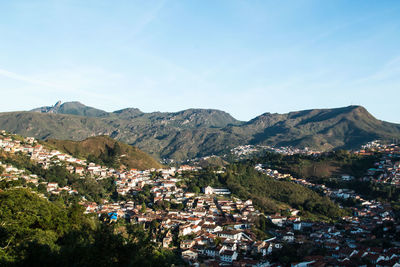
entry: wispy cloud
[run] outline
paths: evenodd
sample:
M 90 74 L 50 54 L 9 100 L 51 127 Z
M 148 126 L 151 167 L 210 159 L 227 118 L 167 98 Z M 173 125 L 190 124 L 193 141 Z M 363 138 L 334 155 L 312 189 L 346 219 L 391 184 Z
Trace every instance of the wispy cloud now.
M 162 9 L 164 6 L 166 2 L 166 0 L 160 0 L 157 5 L 143 16 L 143 18 L 137 23 L 132 32 L 133 37 L 134 36 L 142 32 L 146 27 L 148 25 L 156 19 L 159 13 Z
M 51 88 L 57 88 L 58 86 L 52 83 L 41 80 L 36 79 L 26 75 L 17 74 L 17 73 L 9 71 L 4 69 L 0 69 L 0 76 L 6 77 L 11 79 L 25 82 L 30 84 L 35 85 L 43 86 Z
M 390 78 L 395 77 L 399 77 L 400 71 L 400 56 L 396 57 L 387 62 L 381 69 L 374 74 L 369 77 L 369 79 L 376 80 L 381 80 Z
M 18 92 L 24 91 L 27 94 L 34 92 L 42 97 L 47 96 L 50 94 L 60 98 L 60 99 L 66 96 L 69 98 L 64 100 L 89 99 L 95 99 L 102 101 L 113 99 L 115 100 L 113 96 L 108 93 L 109 89 L 117 84 L 119 80 L 123 78 L 119 73 L 114 73 L 104 69 L 95 67 L 89 67 L 85 68 L 79 68 L 55 70 L 26 75 L 10 71 L 0 67 L 0 76 L 19 81 L 24 83 L 13 88 L 19 88 Z M 5 89 L 6 84 L 1 84 L 0 88 L 3 87 Z
M 386 80 L 397 79 L 400 77 L 400 56 L 396 56 L 387 62 L 373 73 L 369 75 L 363 77 L 354 81 L 353 84 L 365 84 L 369 83 L 378 82 L 382 83 Z

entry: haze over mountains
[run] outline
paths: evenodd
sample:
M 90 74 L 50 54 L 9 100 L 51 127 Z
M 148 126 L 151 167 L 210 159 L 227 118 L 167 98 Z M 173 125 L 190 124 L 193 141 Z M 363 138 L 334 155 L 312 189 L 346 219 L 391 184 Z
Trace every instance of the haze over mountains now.
M 364 108 L 360 106 L 352 106 L 330 109 L 315 109 L 279 114 L 265 113 L 247 122 L 238 121 L 226 112 L 210 109 L 190 109 L 177 112 L 158 112 L 146 113 L 134 108 L 130 108 L 109 112 L 86 106 L 78 102 L 57 102 L 55 106 L 43 107 L 29 111 L 0 113 L 0 128 L 11 132 L 43 139 L 82 140 L 90 136 L 105 135 L 135 146 L 157 157 L 180 159 L 192 158 L 198 156 L 223 153 L 236 146 L 247 144 L 261 144 L 283 146 L 309 147 L 314 149 L 325 150 L 344 148 L 355 148 L 362 144 L 375 139 L 387 139 L 400 138 L 400 125 L 382 121 L 376 119 Z

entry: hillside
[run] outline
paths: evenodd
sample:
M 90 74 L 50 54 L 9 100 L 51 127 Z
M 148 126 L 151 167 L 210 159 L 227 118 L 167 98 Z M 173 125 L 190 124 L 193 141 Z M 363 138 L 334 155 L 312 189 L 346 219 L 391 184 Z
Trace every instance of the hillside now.
M 220 174 L 216 174 L 213 168 L 207 169 L 194 173 L 189 173 L 183 174 L 184 180 L 189 189 L 195 191 L 210 185 L 219 188 L 229 188 L 232 193 L 241 199 L 251 199 L 257 208 L 261 211 L 268 214 L 273 214 L 289 208 L 293 208 L 301 210 L 301 217 L 308 219 L 334 220 L 346 213 L 346 211 L 342 210 L 327 197 L 323 197 L 310 189 L 289 181 L 279 181 L 258 172 L 254 169 L 254 165 L 250 162 L 238 163 L 227 165 L 224 173 Z
M 257 117 L 247 123 L 244 126 L 234 129 L 241 134 L 252 133 L 252 136 L 248 139 L 250 144 L 268 144 L 282 146 L 310 147 L 322 150 L 327 150 L 345 148 L 355 148 L 371 140 L 378 139 L 392 139 L 400 136 L 400 125 L 377 120 L 364 108 L 360 106 L 348 106 L 348 107 L 329 109 L 316 109 L 293 112 L 285 114 L 271 114 L 267 113 Z
M 230 125 L 237 125 L 242 123 L 235 119 L 229 114 L 223 111 L 211 109 L 189 109 L 177 112 L 158 112 L 144 113 L 135 108 L 128 108 L 108 113 L 108 112 L 88 106 L 76 101 L 62 103 L 59 101 L 53 106 L 42 107 L 31 110 L 32 112 L 58 114 L 75 115 L 89 117 L 108 117 L 114 119 L 120 119 L 125 120 L 136 119 L 136 124 L 146 124 L 150 123 L 157 125 L 169 126 L 186 128 L 207 127 L 224 127 Z
M 353 176 L 356 178 L 362 178 L 378 159 L 377 155 L 362 156 L 350 153 L 344 149 L 332 152 L 322 154 L 317 157 L 310 155 L 285 155 L 268 152 L 261 156 L 256 156 L 251 159 L 252 164 L 264 164 L 269 168 L 278 170 L 282 173 L 290 173 L 295 177 L 304 179 L 315 178 L 325 178 L 340 177 L 345 174 Z
M 174 254 L 168 250 L 161 249 L 155 246 L 147 236 L 147 232 L 141 228 L 133 226 L 129 227 L 129 234 L 122 235 L 113 225 L 103 224 L 94 217 L 84 214 L 84 208 L 75 204 L 66 205 L 61 201 L 52 202 L 40 196 L 34 191 L 24 188 L 14 188 L 6 190 L 0 190 L 0 202 L 1 240 L 2 248 L 0 256 L 0 266 L 7 266 L 169 266 L 179 264 Z
M 50 146 L 69 154 L 73 155 L 76 157 L 81 157 L 86 158 L 91 161 L 113 167 L 118 167 L 122 165 L 131 168 L 142 170 L 153 168 L 162 168 L 161 164 L 144 152 L 137 148 L 114 140 L 112 138 L 105 136 L 89 137 L 82 141 L 68 141 L 52 139 L 47 140 L 46 143 Z
M 57 112 L 22 112 L 0 113 L 0 128 L 15 133 L 45 139 L 82 140 L 91 136 L 106 135 L 134 146 L 158 158 L 173 158 L 179 160 L 214 154 L 221 154 L 236 146 L 246 144 L 261 144 L 279 146 L 309 147 L 317 150 L 347 149 L 356 148 L 360 145 L 375 139 L 391 140 L 400 137 L 400 125 L 377 120 L 365 108 L 357 106 L 329 109 L 315 109 L 279 114 L 265 113 L 247 122 L 242 122 L 235 119 L 227 113 L 218 110 L 200 109 L 190 109 L 173 113 L 161 112 L 145 113 L 133 108 L 126 109 L 104 114 L 97 110 L 96 112 L 80 103 L 73 102 L 55 105 Z M 66 111 L 79 115 L 59 114 Z M 75 112 L 71 106 L 76 107 Z
M 102 110 L 91 107 L 86 106 L 81 103 L 76 101 L 63 103 L 61 105 L 61 101 L 59 101 L 53 106 L 48 106 L 37 108 L 30 111 L 34 111 L 32 112 L 49 113 L 64 114 L 77 115 L 91 117 L 98 117 L 107 116 L 108 114 L 107 112 Z

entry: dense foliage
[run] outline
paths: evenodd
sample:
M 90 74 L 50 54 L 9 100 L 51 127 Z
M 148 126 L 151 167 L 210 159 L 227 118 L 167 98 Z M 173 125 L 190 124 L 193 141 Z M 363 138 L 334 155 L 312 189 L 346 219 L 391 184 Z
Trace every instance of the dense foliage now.
M 276 153 L 267 153 L 261 157 L 253 158 L 251 162 L 265 164 L 271 168 L 279 170 L 282 172 L 289 173 L 299 178 L 328 177 L 335 177 L 344 174 L 348 174 L 357 177 L 365 175 L 367 169 L 370 168 L 377 159 L 377 156 L 362 156 L 356 155 L 344 150 L 340 150 L 316 156 L 296 154 L 294 155 L 284 155 Z
M 375 162 L 379 161 L 382 155 L 378 153 L 368 156 L 359 156 L 343 150 L 327 153 L 319 156 L 295 155 L 286 156 L 275 153 L 267 153 L 261 157 L 256 157 L 249 161 L 251 164 L 262 163 L 271 168 L 290 173 L 296 177 L 305 178 L 310 181 L 317 184 L 323 184 L 332 189 L 350 189 L 368 199 L 374 199 L 385 202 L 392 202 L 395 206 L 399 206 L 400 200 L 400 189 L 390 184 L 386 184 L 369 181 L 363 181 L 359 179 L 365 176 L 369 168 L 373 167 Z M 344 174 L 353 175 L 356 179 L 349 181 L 344 181 L 339 177 Z M 354 206 L 354 201 L 349 201 L 348 206 Z M 400 158 L 393 158 L 394 161 L 398 161 Z
M 347 181 L 343 181 L 338 179 L 330 178 L 314 178 L 313 181 L 320 184 L 323 184 L 331 188 L 337 189 L 342 188 L 350 189 L 363 196 L 367 199 L 375 199 L 379 201 L 384 202 L 400 203 L 400 188 L 394 186 L 390 184 L 386 184 L 378 183 L 371 181 L 361 181 L 357 180 Z
M 346 213 L 326 197 L 321 196 L 315 192 L 307 188 L 289 181 L 278 181 L 256 171 L 252 163 L 242 163 L 238 164 L 232 164 L 226 167 L 225 173 L 218 175 L 212 167 L 198 172 L 186 173 L 184 175 L 189 190 L 195 191 L 209 185 L 215 187 L 226 187 L 230 189 L 232 193 L 242 199 L 252 199 L 256 206 L 262 211 L 271 214 L 291 207 L 301 210 L 304 217 L 311 219 L 336 219 Z
M 170 251 L 157 248 L 151 241 L 151 235 L 139 225 L 127 225 L 124 232 L 117 231 L 117 227 L 113 225 L 100 224 L 96 218 L 91 218 L 83 214 L 82 206 L 74 205 L 66 207 L 61 203 L 52 203 L 27 189 L 13 189 L 0 192 L 0 265 L 5 266 L 142 266 L 169 266 L 176 262 L 176 256 Z

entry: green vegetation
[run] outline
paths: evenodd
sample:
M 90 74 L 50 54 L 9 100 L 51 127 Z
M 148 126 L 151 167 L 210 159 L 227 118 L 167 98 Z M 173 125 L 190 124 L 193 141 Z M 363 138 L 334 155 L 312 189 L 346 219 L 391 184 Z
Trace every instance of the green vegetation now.
M 253 199 L 254 203 L 264 212 L 271 213 L 284 209 L 288 205 L 301 211 L 303 217 L 307 217 L 311 219 L 320 219 L 324 220 L 331 219 L 336 219 L 345 213 L 326 197 L 322 197 L 308 188 L 296 184 L 288 181 L 279 181 L 261 174 L 254 169 L 253 165 L 243 164 L 236 164 L 228 167 L 225 174 L 222 175 L 222 179 L 226 181 L 226 184 L 231 191 L 241 199 Z
M 368 199 L 374 199 L 384 202 L 390 202 L 394 205 L 400 207 L 400 189 L 392 185 L 388 184 L 377 183 L 370 181 L 360 181 L 358 178 L 365 176 L 367 170 L 373 166 L 375 162 L 379 161 L 381 155 L 363 156 L 356 155 L 343 150 L 322 154 L 318 157 L 302 155 L 296 155 L 286 156 L 275 153 L 267 153 L 262 157 L 256 157 L 248 162 L 252 164 L 261 163 L 285 173 L 289 173 L 296 177 L 306 179 L 317 184 L 323 184 L 332 189 L 338 189 L 342 188 L 354 190 L 357 193 Z M 344 181 L 339 177 L 344 174 L 353 175 L 357 179 L 349 181 Z M 341 201 L 344 206 L 353 206 L 357 204 L 356 200 Z
M 153 168 L 162 168 L 161 164 L 151 157 L 137 148 L 117 141 L 107 136 L 97 136 L 88 138 L 82 141 L 68 141 L 51 139 L 47 140 L 46 144 L 79 158 L 86 158 L 88 162 L 92 162 L 114 168 L 118 168 L 122 165 L 128 168 L 135 168 L 141 170 Z
M 172 158 L 180 160 L 202 156 L 226 153 L 229 149 L 239 145 L 248 144 L 262 144 L 266 145 L 307 147 L 324 150 L 358 147 L 362 144 L 375 139 L 385 140 L 400 136 L 400 125 L 380 121 L 376 119 L 363 108 L 358 106 L 354 106 L 332 109 L 319 109 L 279 114 L 265 113 L 245 123 L 236 120 L 225 112 L 214 110 L 190 109 L 175 113 L 144 113 L 136 109 L 126 109 L 103 115 L 102 111 L 89 114 L 85 105 L 68 104 L 74 107 L 66 111 L 59 111 L 67 114 L 61 114 L 26 112 L 0 113 L 0 128 L 27 136 L 34 136 L 41 139 L 54 138 L 64 140 L 82 140 L 90 136 L 106 134 L 116 139 L 138 147 L 155 157 L 166 158 Z M 72 111 L 77 108 L 79 112 Z M 69 115 L 78 114 L 82 116 Z
M 215 156 L 211 157 L 209 157 L 205 159 L 201 159 L 199 162 L 199 166 L 203 168 L 210 167 L 222 167 L 228 165 L 228 162 L 224 160 L 221 157 Z
M 304 155 L 285 155 L 274 153 L 267 153 L 261 157 L 254 158 L 250 161 L 254 163 L 261 163 L 266 165 L 273 169 L 277 169 L 283 173 L 289 173 L 298 178 L 322 178 L 339 177 L 343 174 L 351 175 L 358 178 L 364 176 L 366 172 L 378 158 L 378 156 L 362 156 L 356 155 L 344 150 L 340 150 L 334 152 L 326 153 L 317 157 Z
M 41 166 L 30 160 L 29 156 L 21 153 L 11 154 L 2 152 L 4 153 L 0 153 L 0 161 L 14 166 L 19 169 L 25 170 L 29 173 L 38 175 L 41 181 L 52 182 L 56 182 L 62 187 L 66 185 L 70 186 L 78 191 L 78 195 L 75 197 L 84 196 L 90 201 L 98 202 L 103 198 L 111 198 L 113 193 L 115 190 L 115 185 L 112 178 L 105 179 L 98 181 L 90 177 L 86 177 L 82 179 L 78 176 L 69 172 L 63 164 L 53 164 L 47 169 L 42 168 Z M 43 184 L 40 184 L 37 189 L 40 193 L 46 193 L 46 189 Z M 65 194 L 58 197 L 66 201 L 72 197 Z M 7 188 L 11 186 L 10 182 L 9 183 L 0 184 L 0 188 Z
M 226 172 L 222 174 L 216 174 L 212 168 L 207 169 L 197 172 L 187 172 L 183 174 L 186 184 L 191 191 L 210 185 L 214 187 L 226 187 L 230 189 L 232 193 L 241 199 L 252 199 L 254 204 L 263 212 L 271 214 L 285 210 L 291 207 L 300 210 L 303 218 L 315 220 L 335 220 L 347 213 L 333 203 L 329 198 L 321 196 L 315 192 L 307 188 L 289 181 L 279 181 L 258 172 L 254 169 L 254 165 L 250 163 L 241 163 L 239 164 L 232 164 L 226 167 Z
M 15 167 L 19 169 L 24 169 L 30 172 L 30 173 L 37 174 L 42 171 L 42 168 L 29 159 L 31 158 L 30 157 L 22 153 L 17 153 L 13 154 L 2 151 L 0 151 L 0 162 L 4 163 L 5 164 L 10 164 Z
M 278 169 L 282 172 L 290 173 L 296 177 L 305 178 L 310 181 L 317 184 L 323 184 L 332 189 L 350 189 L 367 199 L 377 200 L 384 203 L 390 203 L 396 212 L 400 214 L 400 189 L 390 184 L 384 184 L 371 181 L 362 181 L 358 179 L 366 175 L 368 169 L 372 167 L 375 162 L 379 161 L 381 154 L 376 154 L 372 156 L 363 156 L 355 155 L 343 150 L 329 153 L 316 157 L 300 155 L 286 156 L 274 153 L 267 153 L 262 157 L 253 158 L 250 162 L 251 164 L 262 163 L 267 165 L 274 169 Z M 349 199 L 347 200 L 338 200 L 340 204 L 346 207 L 353 207 L 359 204 L 359 200 Z M 343 181 L 339 176 L 343 174 L 353 175 L 357 179 L 349 181 Z M 394 158 L 395 161 L 399 159 Z
M 41 198 L 27 189 L 13 189 L 0 192 L 0 265 L 5 266 L 111 266 L 169 266 L 177 261 L 177 256 L 170 251 L 157 248 L 151 241 L 151 235 L 138 225 L 125 225 L 123 233 L 118 231 L 114 225 L 100 224 L 96 218 L 92 218 L 83 214 L 82 206 L 77 205 L 65 206 L 59 203 L 53 203 Z
M 291 266 L 291 263 L 295 262 L 299 262 L 303 261 L 306 255 L 327 255 L 327 250 L 319 246 L 316 246 L 311 243 L 305 243 L 303 244 L 285 244 L 281 250 L 276 250 L 272 252 L 270 259 L 274 262 L 278 262 L 286 266 Z
M 400 189 L 392 185 L 388 184 L 376 183 L 369 181 L 343 181 L 339 179 L 331 178 L 316 178 L 312 180 L 317 183 L 322 184 L 334 189 L 344 188 L 353 190 L 367 199 L 373 199 L 377 200 L 381 202 L 390 202 L 396 206 L 400 205 Z M 349 203 L 349 206 L 352 206 L 355 203 Z

